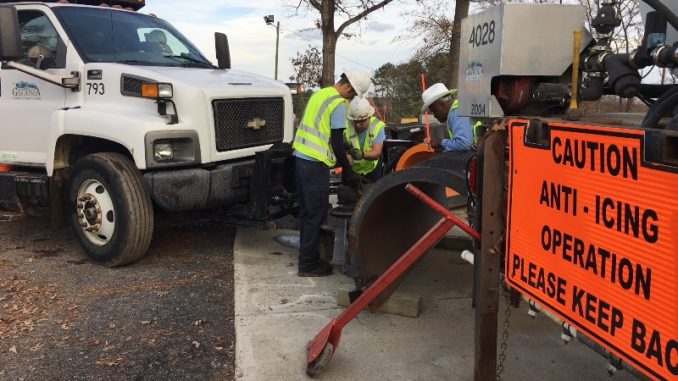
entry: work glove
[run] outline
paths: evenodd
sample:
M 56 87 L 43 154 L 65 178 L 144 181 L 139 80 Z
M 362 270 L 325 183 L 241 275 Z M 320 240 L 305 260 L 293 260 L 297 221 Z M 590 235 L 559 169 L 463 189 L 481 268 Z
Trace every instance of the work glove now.
M 350 154 L 353 159 L 354 160 L 358 161 L 363 159 L 363 152 L 359 150 L 355 149 L 354 149 L 350 151 Z
M 342 184 L 353 188 L 356 188 L 361 184 L 360 177 L 358 174 L 351 170 L 347 171 L 345 170 L 343 171 L 342 172 Z
M 430 144 L 432 149 L 436 152 L 441 152 L 443 151 L 442 142 L 443 139 L 441 138 L 435 137 L 431 137 L 431 139 Z

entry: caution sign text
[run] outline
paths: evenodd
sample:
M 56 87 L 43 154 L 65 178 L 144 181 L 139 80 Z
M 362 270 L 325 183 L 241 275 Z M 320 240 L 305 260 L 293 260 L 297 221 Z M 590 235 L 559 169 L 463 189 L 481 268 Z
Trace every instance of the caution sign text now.
M 509 131 L 510 147 L 509 206 L 507 222 L 506 280 L 514 287 L 575 326 L 579 331 L 653 379 L 678 379 L 678 206 L 678 171 L 673 167 L 647 163 L 643 130 L 555 123 L 548 125 L 548 139 L 532 143 L 527 138 L 528 121 L 512 120 Z

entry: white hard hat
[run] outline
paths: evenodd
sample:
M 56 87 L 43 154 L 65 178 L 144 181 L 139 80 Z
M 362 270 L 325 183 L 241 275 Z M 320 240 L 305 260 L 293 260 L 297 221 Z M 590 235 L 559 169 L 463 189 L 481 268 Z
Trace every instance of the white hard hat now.
M 370 118 L 374 114 L 375 110 L 370 104 L 368 100 L 364 98 L 360 97 L 355 97 L 351 102 L 349 108 L 349 120 L 364 120 Z
M 367 92 L 372 83 L 370 74 L 367 70 L 359 69 L 344 69 L 344 74 L 348 80 L 358 96 L 360 97 Z
M 450 90 L 442 83 L 435 83 L 435 84 L 426 89 L 422 94 L 423 105 L 421 109 L 422 113 L 426 112 L 430 106 L 430 105 L 444 97 L 448 95 L 453 95 L 457 93 L 457 89 Z

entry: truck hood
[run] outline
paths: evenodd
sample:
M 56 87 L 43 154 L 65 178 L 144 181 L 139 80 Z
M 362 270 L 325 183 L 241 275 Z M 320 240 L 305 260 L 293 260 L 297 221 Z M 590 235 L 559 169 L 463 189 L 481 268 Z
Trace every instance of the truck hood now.
M 180 82 L 185 85 L 200 88 L 209 92 L 215 90 L 227 91 L 230 90 L 238 92 L 248 89 L 266 89 L 270 91 L 273 88 L 281 90 L 284 93 L 289 93 L 289 88 L 283 83 L 268 78 L 237 70 L 229 69 L 225 70 L 196 68 L 174 67 L 165 67 L 145 66 L 144 69 L 149 72 L 149 76 L 156 80 L 174 83 Z M 156 73 L 160 76 L 150 74 L 150 73 Z

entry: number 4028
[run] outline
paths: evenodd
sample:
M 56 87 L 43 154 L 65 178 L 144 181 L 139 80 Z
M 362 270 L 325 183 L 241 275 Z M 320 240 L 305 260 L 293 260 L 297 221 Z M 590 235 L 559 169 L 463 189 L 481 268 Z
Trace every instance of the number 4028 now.
M 469 44 L 479 47 L 479 46 L 491 44 L 494 42 L 496 36 L 495 27 L 496 25 L 494 20 L 488 23 L 479 24 L 472 29 L 471 36 L 469 40 Z

